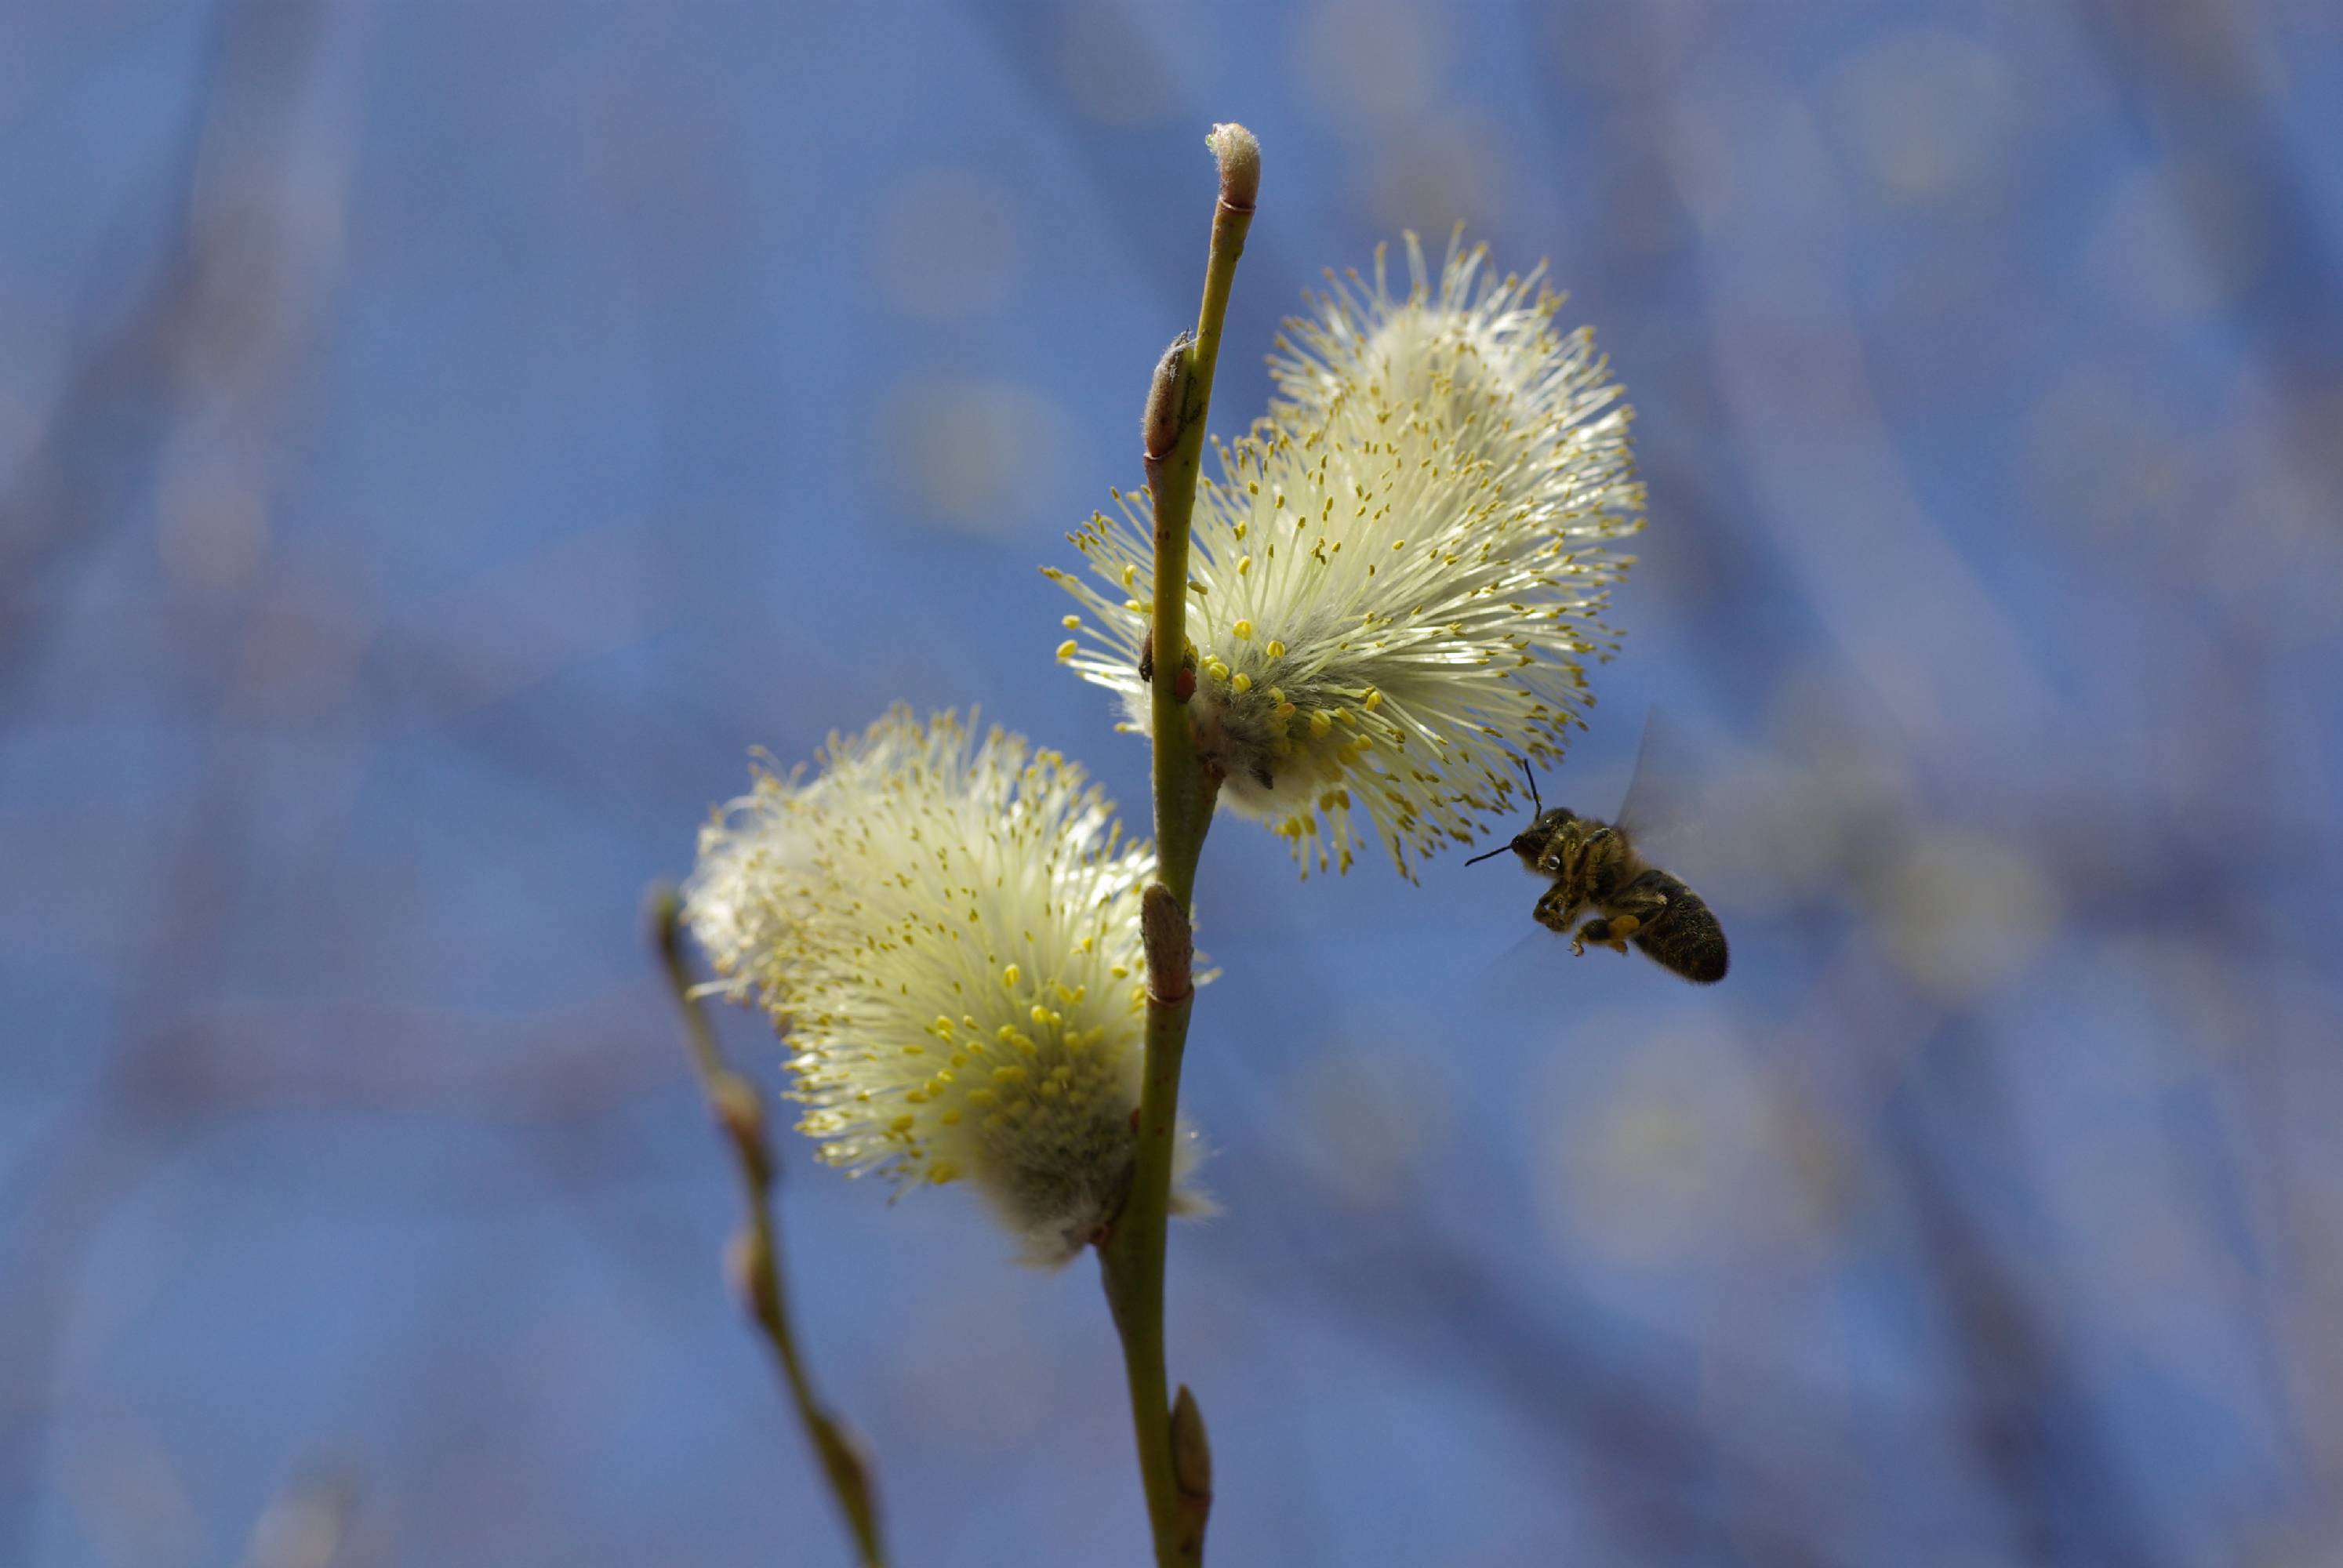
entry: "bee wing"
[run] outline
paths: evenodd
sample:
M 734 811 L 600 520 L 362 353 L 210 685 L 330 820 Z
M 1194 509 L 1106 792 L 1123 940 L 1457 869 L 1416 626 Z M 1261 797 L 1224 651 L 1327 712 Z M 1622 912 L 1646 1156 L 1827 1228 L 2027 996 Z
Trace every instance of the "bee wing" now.
M 1567 945 L 1553 932 L 1533 926 L 1527 933 L 1482 967 L 1474 978 L 1474 990 L 1510 996 L 1532 996 L 1550 992 L 1557 951 L 1567 954 Z
M 1681 728 L 1654 710 L 1646 716 L 1634 771 L 1614 823 L 1625 831 L 1644 860 L 1687 878 L 1701 866 L 1703 828 L 1715 818 L 1706 799 L 1705 774 Z

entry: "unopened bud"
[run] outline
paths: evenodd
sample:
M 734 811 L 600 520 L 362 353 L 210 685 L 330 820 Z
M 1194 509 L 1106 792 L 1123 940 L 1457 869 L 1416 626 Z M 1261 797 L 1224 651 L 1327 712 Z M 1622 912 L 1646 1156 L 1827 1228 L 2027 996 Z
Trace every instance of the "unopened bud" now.
M 681 908 L 679 897 L 672 885 L 656 884 L 647 892 L 645 900 L 645 919 L 654 946 L 662 956 L 672 963 L 681 951 Z
M 1168 457 L 1178 441 L 1184 424 L 1186 386 L 1192 335 L 1184 330 L 1166 347 L 1155 369 L 1142 420 L 1143 456 L 1151 464 Z
M 1212 1495 L 1212 1467 L 1207 1435 L 1200 1407 L 1186 1384 L 1180 1387 L 1171 1413 L 1173 1471 L 1181 1491 L 1185 1497 L 1208 1503 Z
M 1206 140 L 1220 165 L 1222 203 L 1235 211 L 1250 212 L 1256 203 L 1261 176 L 1261 149 L 1257 137 L 1242 125 L 1232 122 L 1214 125 Z
M 1176 1003 L 1191 996 L 1193 948 L 1191 923 L 1179 900 L 1164 884 L 1154 881 L 1143 890 L 1141 910 L 1141 938 L 1148 966 L 1148 981 L 1151 997 L 1160 1004 Z
M 713 1117 L 760 1186 L 769 1179 L 769 1171 L 765 1130 L 765 1114 L 759 1093 L 748 1080 L 736 1071 L 723 1069 L 709 1083 L 708 1097 Z
M 778 1288 L 768 1241 L 760 1229 L 749 1228 L 737 1232 L 727 1245 L 724 1261 L 727 1279 L 744 1309 L 761 1321 L 769 1319 L 778 1311 Z

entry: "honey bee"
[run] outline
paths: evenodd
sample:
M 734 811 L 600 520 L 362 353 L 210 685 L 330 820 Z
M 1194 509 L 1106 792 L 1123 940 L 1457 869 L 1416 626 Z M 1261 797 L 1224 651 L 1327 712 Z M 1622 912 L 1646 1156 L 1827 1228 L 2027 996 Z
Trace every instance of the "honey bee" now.
M 1728 972 L 1727 944 L 1720 924 L 1705 901 L 1677 877 L 1643 860 L 1624 828 L 1563 809 L 1544 809 L 1529 763 L 1522 761 L 1535 811 L 1533 821 L 1506 845 L 1464 862 L 1470 865 L 1512 849 L 1530 870 L 1554 880 L 1534 907 L 1534 919 L 1556 933 L 1572 935 L 1572 951 L 1582 956 L 1590 941 L 1625 953 L 1629 940 L 1663 967 L 1695 983 L 1715 983 Z M 1589 905 L 1596 912 L 1571 933 L 1572 924 Z

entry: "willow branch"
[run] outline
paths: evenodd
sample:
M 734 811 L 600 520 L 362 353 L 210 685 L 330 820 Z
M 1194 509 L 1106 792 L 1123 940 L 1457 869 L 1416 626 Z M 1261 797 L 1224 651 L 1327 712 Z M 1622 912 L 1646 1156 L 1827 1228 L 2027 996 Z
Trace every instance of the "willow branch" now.
M 1185 1387 L 1174 1406 L 1168 1393 L 1162 1318 L 1165 1246 L 1179 1086 L 1192 1004 L 1192 902 L 1196 869 L 1218 789 L 1219 778 L 1199 764 L 1186 707 L 1195 687 L 1185 632 L 1190 528 L 1217 357 L 1228 300 L 1258 193 L 1259 143 L 1241 126 L 1222 125 L 1208 139 L 1222 175 L 1197 330 L 1174 343 L 1159 364 L 1142 427 L 1155 542 L 1149 668 L 1159 879 L 1143 895 L 1142 930 L 1148 969 L 1144 1072 L 1133 1179 L 1123 1211 L 1100 1248 L 1103 1282 L 1123 1347 L 1138 1453 L 1158 1566 L 1201 1563 L 1212 1495 L 1211 1460 L 1200 1409 Z
M 818 1399 L 795 1341 L 780 1279 L 772 1197 L 775 1174 L 760 1095 L 750 1082 L 726 1062 L 694 994 L 682 942 L 679 902 L 672 890 L 660 889 L 651 896 L 652 924 L 663 970 L 680 1015 L 691 1060 L 712 1113 L 736 1159 L 748 1211 L 748 1221 L 727 1248 L 727 1272 L 779 1364 L 789 1398 L 851 1535 L 860 1568 L 884 1568 L 877 1501 L 868 1462 L 851 1432 Z

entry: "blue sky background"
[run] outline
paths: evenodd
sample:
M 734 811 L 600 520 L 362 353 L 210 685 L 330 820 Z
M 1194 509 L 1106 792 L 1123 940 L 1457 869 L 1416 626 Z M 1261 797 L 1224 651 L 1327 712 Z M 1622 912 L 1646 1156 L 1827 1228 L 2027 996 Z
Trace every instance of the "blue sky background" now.
M 2305 1565 L 2343 1552 L 2343 21 L 2324 4 L 1245 5 L 50 4 L 0 15 L 0 1561 L 81 1565 L 842 1563 L 840 1536 L 715 1262 L 737 1202 L 643 947 L 638 907 L 763 746 L 788 762 L 895 701 L 970 708 L 1080 757 L 1142 817 L 1146 757 L 1053 662 L 1065 531 L 1137 475 L 1136 416 L 1156 353 L 1194 314 L 1212 189 L 1205 127 L 1240 118 L 1265 146 L 1264 194 L 1232 305 L 1213 424 L 1231 433 L 1263 408 L 1270 337 L 1320 272 L 1461 221 L 1510 269 L 1546 258 L 1630 392 L 1651 509 L 1594 723 L 1546 798 L 1610 810 L 1654 709 L 1676 731 L 1688 876 L 1731 931 L 1735 974 L 1713 992 L 1534 930 L 1534 886 L 1497 866 L 1300 882 L 1269 834 L 1224 819 L 1202 868 L 1202 940 L 1226 973 L 1200 1003 L 1187 1088 L 1227 1217 L 1173 1237 L 1171 1364 L 1202 1399 L 1217 1459 L 1220 1563 Z M 905 1200 L 818 1169 L 792 1136 L 781 1199 L 791 1288 L 821 1385 L 870 1441 L 903 1563 L 1135 1562 L 1143 1528 L 1113 1341 L 1090 1263 L 1031 1274 L 957 1191 Z M 778 1088 L 779 1049 L 749 1016 L 725 1020 L 735 1056 Z

